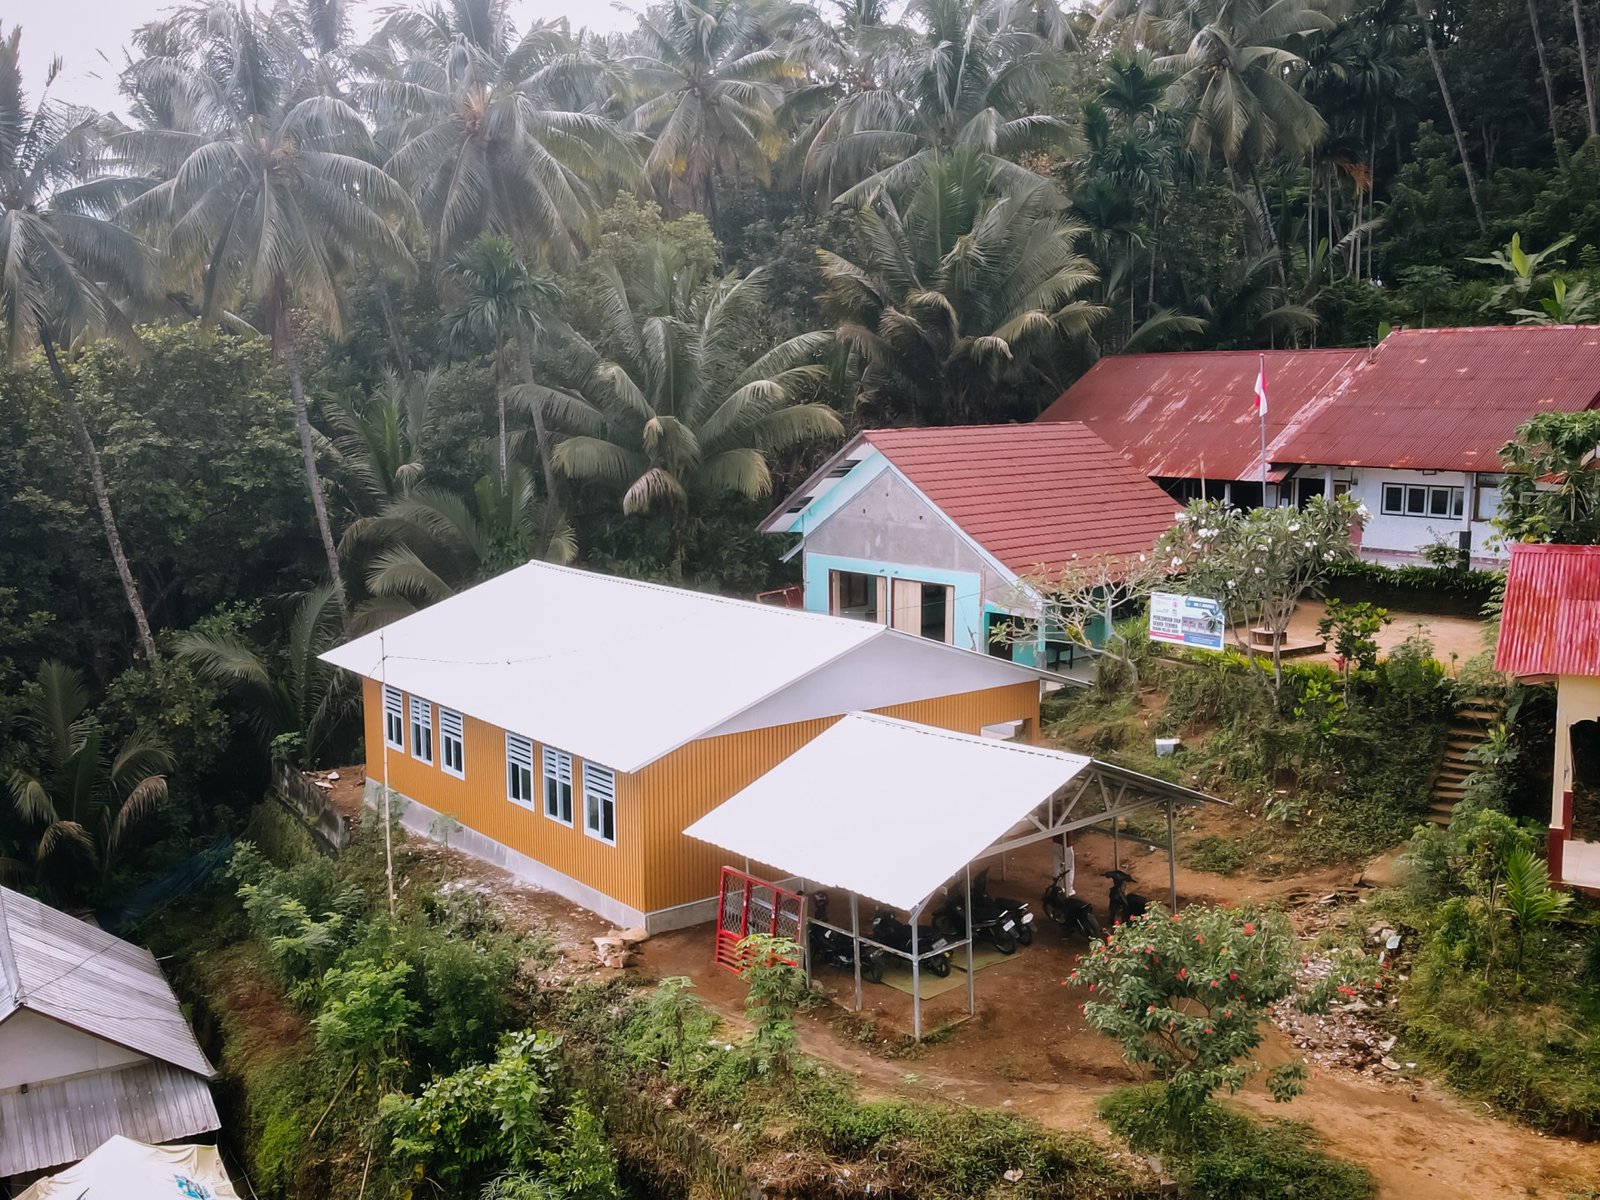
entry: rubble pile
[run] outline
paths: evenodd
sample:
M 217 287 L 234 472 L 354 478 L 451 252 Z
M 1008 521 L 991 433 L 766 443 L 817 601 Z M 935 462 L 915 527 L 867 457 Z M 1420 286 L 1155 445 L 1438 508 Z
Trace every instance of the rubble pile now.
M 1270 1008 L 1270 1020 L 1284 1032 L 1292 1046 L 1301 1052 L 1314 1071 L 1338 1069 L 1379 1078 L 1400 1078 L 1417 1065 L 1391 1057 L 1398 1038 L 1385 1030 L 1388 998 L 1372 990 L 1331 1003 L 1323 1013 L 1307 1013 L 1300 1009 L 1297 997 L 1326 984 L 1335 974 L 1338 964 L 1333 954 L 1313 953 L 1305 958 L 1296 973 L 1297 993 Z M 1376 960 L 1397 941 L 1394 929 L 1376 925 L 1367 931 L 1366 946 Z

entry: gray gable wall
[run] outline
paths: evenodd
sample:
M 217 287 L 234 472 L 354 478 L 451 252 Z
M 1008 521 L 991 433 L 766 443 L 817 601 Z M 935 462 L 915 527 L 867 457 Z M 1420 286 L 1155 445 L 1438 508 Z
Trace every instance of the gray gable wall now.
M 947 520 L 891 469 L 884 470 L 806 536 L 805 552 L 869 560 L 883 564 L 961 572 L 979 577 L 982 600 L 1000 607 L 1012 607 L 1014 584 L 995 570 Z M 910 571 L 898 573 L 913 578 Z

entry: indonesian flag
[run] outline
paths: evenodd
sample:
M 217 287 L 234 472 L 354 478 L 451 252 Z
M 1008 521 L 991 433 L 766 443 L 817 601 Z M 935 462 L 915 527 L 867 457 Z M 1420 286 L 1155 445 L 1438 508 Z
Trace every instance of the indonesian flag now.
M 1255 409 L 1259 417 L 1264 418 L 1268 412 L 1268 399 L 1263 355 L 1260 360 L 1260 364 L 1254 388 L 1255 400 Z

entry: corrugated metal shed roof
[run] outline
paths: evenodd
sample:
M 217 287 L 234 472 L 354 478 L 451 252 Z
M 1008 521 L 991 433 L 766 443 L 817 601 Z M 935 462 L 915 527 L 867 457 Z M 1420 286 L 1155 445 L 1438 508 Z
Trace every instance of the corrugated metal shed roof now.
M 708 736 L 756 705 L 832 666 L 826 692 L 808 694 L 806 717 L 837 716 L 863 706 L 863 692 L 873 692 L 870 708 L 1037 679 L 1038 672 L 999 659 L 848 618 L 803 612 L 536 562 L 519 567 L 328 652 L 325 661 L 609 767 L 631 773 L 700 736 Z M 890 682 L 847 670 L 854 653 L 882 639 L 908 639 L 908 670 Z M 648 720 L 616 715 L 619 694 Z
M 144 1142 L 159 1143 L 191 1138 L 220 1128 L 220 1121 L 206 1080 L 193 1072 L 158 1061 L 148 1060 L 131 1066 L 31 1086 L 28 1091 L 0 1091 L 0 1178 L 61 1166 L 86 1157 L 114 1135 L 120 1134 Z
M 106 1040 L 208 1077 L 214 1073 L 151 952 L 12 890 L 0 888 L 0 1022 L 20 1008 L 30 1009 Z
M 1048 424 L 971 426 L 867 431 L 862 435 L 954 523 L 1004 565 L 1019 574 L 1041 566 L 1057 568 L 1072 558 L 1135 554 L 1150 550 L 1157 538 L 1173 524 L 1174 501 L 1081 422 L 1061 422 Z
M 1261 470 L 1259 426 L 1254 406 L 1254 386 L 1262 351 L 1210 351 L 1125 355 L 1102 358 L 1038 418 L 1041 422 L 1080 421 L 1150 477 L 1257 480 Z M 1270 443 L 1315 399 L 1333 388 L 1367 357 L 1365 349 L 1269 351 L 1264 353 L 1269 403 L 1267 434 Z
M 1495 668 L 1521 678 L 1547 679 L 1562 675 L 1600 676 L 1600 546 L 1513 544 L 1495 658 Z
M 1498 452 L 1522 422 L 1543 411 L 1583 411 L 1600 398 L 1600 326 L 1511 326 L 1396 331 L 1379 344 L 1372 359 L 1278 440 L 1269 453 L 1273 462 L 1492 472 L 1500 470 Z

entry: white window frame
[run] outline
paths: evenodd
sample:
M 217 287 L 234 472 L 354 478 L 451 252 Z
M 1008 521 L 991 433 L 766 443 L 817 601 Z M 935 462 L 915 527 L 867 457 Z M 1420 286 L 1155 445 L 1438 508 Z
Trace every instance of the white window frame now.
M 465 780 L 464 735 L 464 718 L 461 713 L 441 706 L 438 710 L 438 734 L 440 767 L 443 772 L 459 779 Z M 455 760 L 455 766 L 451 764 L 452 756 Z
M 547 818 L 570 829 L 574 824 L 574 788 L 572 756 L 568 753 L 549 746 L 541 746 L 542 811 Z
M 526 808 L 533 808 L 535 804 L 533 789 L 533 744 L 531 740 L 508 732 L 505 736 L 506 752 L 506 791 L 508 801 Z M 526 795 L 520 798 L 516 793 L 518 778 L 525 778 Z M 521 776 L 515 773 L 521 771 Z
M 410 754 L 417 760 L 431 766 L 435 760 L 434 751 L 433 706 L 430 702 L 411 695 L 408 699 L 408 724 L 410 735 Z
M 405 702 L 403 694 L 400 690 L 384 685 L 383 690 L 383 735 L 385 743 L 390 749 L 398 751 L 402 754 L 406 752 L 406 735 Z
M 1464 487 L 1460 486 L 1385 482 L 1380 485 L 1380 514 L 1433 520 L 1464 521 Z M 1445 502 L 1446 512 L 1441 514 L 1432 512 L 1435 493 L 1448 493 Z M 1422 511 L 1411 511 L 1409 505 L 1412 492 L 1422 492 Z M 1388 504 L 1388 491 L 1391 487 L 1400 490 L 1400 503 L 1398 507 Z
M 590 763 L 585 761 L 582 768 L 583 797 L 586 835 L 607 845 L 616 846 L 616 831 L 615 774 L 610 768 Z M 607 837 L 603 831 L 605 822 L 598 820 L 608 807 L 610 814 L 611 837 Z

